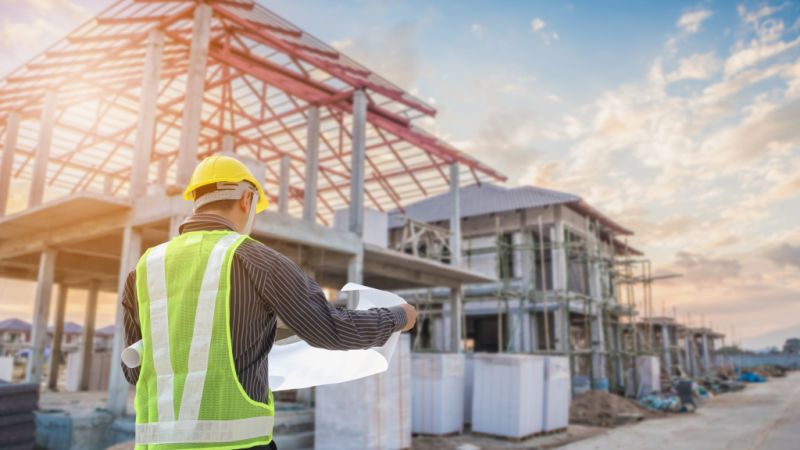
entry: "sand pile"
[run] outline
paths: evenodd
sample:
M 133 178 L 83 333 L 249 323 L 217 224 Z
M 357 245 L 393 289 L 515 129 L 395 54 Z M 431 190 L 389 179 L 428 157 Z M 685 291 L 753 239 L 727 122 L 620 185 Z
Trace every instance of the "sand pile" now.
M 570 409 L 570 422 L 597 426 L 612 427 L 626 422 L 639 420 L 660 415 L 649 410 L 632 400 L 616 395 L 601 391 L 589 391 L 575 397 L 572 401 Z

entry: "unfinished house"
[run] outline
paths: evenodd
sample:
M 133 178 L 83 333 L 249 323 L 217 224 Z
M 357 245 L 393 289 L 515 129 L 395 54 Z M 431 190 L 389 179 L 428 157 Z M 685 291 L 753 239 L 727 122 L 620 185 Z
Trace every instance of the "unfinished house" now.
M 660 356 L 662 370 L 672 377 L 681 376 L 685 376 L 688 372 L 684 363 L 683 338 L 685 327 L 681 324 L 671 317 L 653 317 L 642 320 L 642 324 L 645 332 L 649 333 L 652 329 L 652 350 Z
M 692 377 L 702 377 L 711 375 L 713 369 L 716 365 L 716 341 L 724 339 L 725 335 L 707 327 L 687 327 L 684 331 L 682 337 L 683 352 L 686 372 Z
M 460 324 L 460 286 L 494 280 L 494 273 L 458 266 L 458 259 L 433 260 L 386 246 L 386 226 L 376 233 L 373 218 L 427 196 L 451 191 L 457 200 L 460 184 L 505 180 L 501 174 L 416 127 L 416 120 L 436 115 L 435 109 L 255 2 L 249 0 L 189 1 L 119 0 L 47 50 L 0 81 L 0 276 L 36 281 L 31 351 L 25 378 L 38 383 L 49 370 L 49 387 L 57 389 L 58 358 L 46 367 L 47 323 L 54 310 L 54 347 L 62 341 L 66 291 L 75 288 L 88 290 L 88 304 L 81 342 L 84 364 L 90 365 L 98 291 L 119 292 L 126 276 L 145 249 L 172 237 L 193 206 L 179 196 L 199 159 L 220 152 L 240 157 L 261 178 L 273 206 L 258 217 L 253 236 L 294 259 L 327 288 L 338 290 L 347 280 L 385 289 L 448 286 L 453 292 L 453 323 Z M 117 416 L 124 414 L 130 391 L 118 364 L 112 364 L 107 409 Z M 122 310 L 118 308 L 112 354 L 119 355 L 123 347 Z M 457 228 L 450 233 L 450 248 L 458 248 L 460 236 Z M 57 285 L 56 302 L 51 309 L 50 298 Z
M 621 387 L 626 359 L 622 344 L 624 331 L 631 325 L 634 306 L 627 301 L 618 282 L 621 263 L 642 255 L 620 240 L 632 233 L 574 195 L 530 186 L 509 189 L 489 183 L 465 187 L 460 190 L 460 224 L 464 265 L 466 269 L 497 278 L 498 282 L 468 284 L 464 289 L 465 317 L 461 337 L 466 350 L 478 352 L 514 352 L 562 354 L 570 356 L 574 387 L 578 391 L 590 388 L 605 389 Z M 390 245 L 397 250 L 420 257 L 448 262 L 458 250 L 449 247 L 449 194 L 423 199 L 390 216 Z M 402 294 L 419 305 L 421 316 L 414 345 L 416 349 L 442 349 L 451 348 L 454 325 L 450 317 L 450 305 L 446 302 L 447 290 L 406 290 Z

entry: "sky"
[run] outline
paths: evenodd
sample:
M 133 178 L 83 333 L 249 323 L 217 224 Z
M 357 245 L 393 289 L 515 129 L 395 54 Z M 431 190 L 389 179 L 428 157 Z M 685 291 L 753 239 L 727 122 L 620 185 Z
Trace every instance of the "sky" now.
M 419 124 L 508 175 L 510 185 L 534 185 L 575 193 L 637 234 L 629 241 L 652 260 L 656 274 L 681 273 L 682 277 L 655 283 L 656 312 L 677 310 L 679 320 L 710 324 L 752 348 L 781 344 L 787 336 L 800 336 L 800 2 L 669 1 L 665 2 L 616 1 L 550 2 L 259 0 L 262 4 L 437 107 L 438 115 Z M 109 4 L 99 0 L 1 0 L 0 5 L 0 75 L 20 65 Z M 0 316 L 32 314 L 30 304 L 2 304 Z M 100 324 L 112 321 L 114 296 L 101 298 Z M 79 321 L 84 293 L 75 292 L 67 317 Z M 32 299 L 33 288 L 0 281 L 0 297 L 27 289 Z

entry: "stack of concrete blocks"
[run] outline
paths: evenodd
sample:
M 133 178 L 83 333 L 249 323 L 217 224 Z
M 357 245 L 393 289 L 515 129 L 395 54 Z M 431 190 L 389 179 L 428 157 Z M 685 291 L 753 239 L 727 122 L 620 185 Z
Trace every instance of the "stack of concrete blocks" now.
M 546 356 L 545 361 L 544 373 L 545 379 L 544 396 L 543 431 L 547 432 L 551 431 L 564 429 L 568 426 L 569 420 L 569 411 L 571 400 L 570 366 L 568 357 L 562 356 Z
M 346 383 L 316 387 L 316 395 L 314 449 L 318 450 L 339 449 L 372 449 L 395 450 L 411 448 L 411 363 L 410 340 L 408 333 L 400 336 L 397 348 L 386 372 Z
M 38 409 L 39 386 L 35 384 L 11 384 L 0 380 L 0 449 L 33 449 L 35 442 L 35 432 L 36 428 L 34 411 Z
M 88 388 L 89 391 L 104 391 L 108 390 L 108 384 L 110 369 L 112 363 L 111 352 L 94 352 L 91 361 L 91 369 L 89 373 Z M 67 362 L 65 386 L 66 391 L 73 392 L 80 390 L 80 382 L 82 367 L 82 355 L 78 352 L 72 352 L 67 355 Z
M 474 359 L 474 382 L 472 412 L 472 431 L 492 435 L 517 439 L 527 438 L 543 430 L 544 358 L 540 356 L 520 354 L 475 354 Z
M 660 367 L 660 359 L 656 356 L 636 356 L 636 378 L 634 379 L 632 370 L 628 368 L 626 380 L 626 396 L 631 397 L 640 398 L 653 393 L 657 393 L 661 391 Z
M 13 381 L 14 359 L 13 357 L 0 357 L 0 381 L 5 381 L 9 382 Z
M 474 354 L 466 354 L 465 357 L 464 391 L 464 424 L 471 424 L 472 418 L 472 407 L 474 383 Z
M 465 359 L 463 354 L 447 353 L 423 353 L 412 355 L 412 432 L 417 433 L 436 435 L 442 435 L 460 432 L 463 426 L 464 402 L 464 368 Z

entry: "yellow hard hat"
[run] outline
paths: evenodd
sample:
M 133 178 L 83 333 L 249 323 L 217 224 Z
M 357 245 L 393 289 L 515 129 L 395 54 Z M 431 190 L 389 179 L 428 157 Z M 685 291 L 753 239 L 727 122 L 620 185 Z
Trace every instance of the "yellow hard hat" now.
M 183 196 L 185 200 L 194 201 L 195 197 L 194 191 L 201 187 L 221 182 L 236 183 L 247 181 L 257 188 L 259 197 L 255 212 L 259 213 L 263 211 L 267 208 L 269 201 L 265 194 L 261 185 L 246 165 L 240 161 L 232 157 L 220 155 L 213 155 L 203 160 L 195 169 L 190 180 L 189 184 L 184 192 Z

